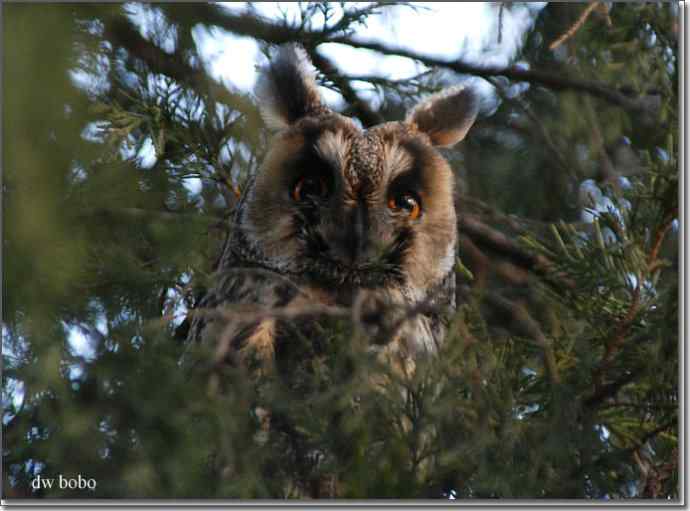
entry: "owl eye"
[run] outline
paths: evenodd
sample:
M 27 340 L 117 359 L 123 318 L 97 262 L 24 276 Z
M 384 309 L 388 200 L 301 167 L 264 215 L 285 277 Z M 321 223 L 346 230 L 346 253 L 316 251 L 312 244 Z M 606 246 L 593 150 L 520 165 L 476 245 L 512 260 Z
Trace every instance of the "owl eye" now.
M 298 202 L 302 202 L 309 196 L 317 198 L 324 198 L 328 193 L 328 187 L 325 178 L 318 176 L 301 176 L 293 186 L 291 194 L 294 201 Z
M 412 221 L 418 218 L 421 212 L 421 207 L 419 198 L 412 192 L 403 192 L 391 196 L 388 201 L 388 208 L 394 212 L 405 212 Z

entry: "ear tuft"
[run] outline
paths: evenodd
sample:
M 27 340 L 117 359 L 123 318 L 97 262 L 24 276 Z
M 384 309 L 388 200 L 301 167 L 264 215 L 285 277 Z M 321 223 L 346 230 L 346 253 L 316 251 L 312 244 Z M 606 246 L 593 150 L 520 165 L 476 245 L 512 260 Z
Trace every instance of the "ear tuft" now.
M 417 130 L 426 134 L 434 146 L 447 147 L 452 146 L 463 139 L 474 122 L 479 111 L 479 98 L 472 90 L 461 86 L 453 86 L 433 95 L 420 103 L 410 111 L 405 121 L 415 126 Z
M 323 105 L 315 80 L 315 73 L 304 49 L 296 44 L 289 44 L 279 47 L 277 53 L 266 66 L 261 69 L 255 90 L 262 116 L 269 127 L 273 129 L 283 129 L 294 123 L 305 116 L 321 113 L 328 109 Z

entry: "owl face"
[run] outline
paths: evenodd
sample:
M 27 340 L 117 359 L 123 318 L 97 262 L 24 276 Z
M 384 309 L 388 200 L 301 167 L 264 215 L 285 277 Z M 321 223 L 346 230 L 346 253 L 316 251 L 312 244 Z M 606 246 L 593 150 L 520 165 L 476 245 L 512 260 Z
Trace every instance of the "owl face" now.
M 351 120 L 327 109 L 321 101 L 307 60 L 297 46 L 282 47 L 277 57 L 263 72 L 258 89 L 265 119 L 278 130 L 262 168 L 247 193 L 246 206 L 239 220 L 241 230 L 267 264 L 328 292 L 345 295 L 355 289 L 400 288 L 409 298 L 418 300 L 453 269 L 456 243 L 456 219 L 453 201 L 453 173 L 435 147 L 452 145 L 463 137 L 477 114 L 477 103 L 473 95 L 464 89 L 452 89 L 431 98 L 414 108 L 404 122 L 393 122 L 362 130 Z

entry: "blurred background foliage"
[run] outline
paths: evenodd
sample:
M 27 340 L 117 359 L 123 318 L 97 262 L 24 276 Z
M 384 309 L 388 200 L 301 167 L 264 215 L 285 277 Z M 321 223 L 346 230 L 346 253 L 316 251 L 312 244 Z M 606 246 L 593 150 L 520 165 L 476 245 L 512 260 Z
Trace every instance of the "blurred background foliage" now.
M 460 47 L 449 60 L 358 37 L 355 29 L 372 19 L 411 8 L 391 3 L 300 3 L 300 17 L 267 18 L 251 7 L 238 11 L 211 4 L 3 4 L 3 497 L 198 498 L 274 498 L 334 495 L 349 498 L 678 498 L 678 380 L 679 371 L 678 60 L 679 7 L 677 3 L 493 3 L 495 37 L 500 41 L 504 16 L 523 9 L 531 18 L 520 50 L 507 67 L 468 64 Z M 263 50 L 288 41 L 302 42 L 314 63 L 322 85 L 338 93 L 338 109 L 367 125 L 400 117 L 419 98 L 448 84 L 470 79 L 486 93 L 480 117 L 463 145 L 445 153 L 458 175 L 460 307 L 449 338 L 437 359 L 421 361 L 414 375 L 404 380 L 365 356 L 355 324 L 340 318 L 322 339 L 297 342 L 290 382 L 269 376 L 257 384 L 237 369 L 185 365 L 187 314 L 209 281 L 238 191 L 259 165 L 268 139 L 251 94 L 222 84 L 210 75 L 192 33 L 199 26 L 255 39 Z M 331 43 L 415 60 L 425 71 L 404 81 L 383 75 L 348 75 L 321 50 Z M 45 478 L 83 476 L 97 480 L 95 492 L 30 487 L 38 474 Z M 282 433 L 267 434 L 255 404 L 271 409 Z M 387 375 L 394 392 L 373 391 L 366 383 L 372 374 Z M 320 488 L 326 475 L 337 480 L 337 492 Z

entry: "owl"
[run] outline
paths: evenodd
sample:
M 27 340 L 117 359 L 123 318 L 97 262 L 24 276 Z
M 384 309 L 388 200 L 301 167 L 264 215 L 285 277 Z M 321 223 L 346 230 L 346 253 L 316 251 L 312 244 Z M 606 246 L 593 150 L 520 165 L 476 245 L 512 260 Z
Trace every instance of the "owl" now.
M 277 352 L 289 339 L 290 332 L 280 326 L 283 319 L 270 311 L 308 309 L 316 305 L 331 310 L 359 308 L 363 322 L 369 325 L 377 348 L 409 360 L 437 351 L 446 331 L 445 317 L 455 309 L 455 271 L 457 224 L 454 203 L 454 173 L 437 148 L 452 146 L 463 139 L 478 113 L 478 99 L 472 91 L 457 85 L 432 96 L 411 109 L 404 121 L 388 122 L 367 129 L 327 107 L 319 94 L 313 69 L 304 51 L 298 45 L 284 45 L 260 73 L 256 93 L 264 122 L 275 134 L 259 171 L 250 178 L 237 205 L 212 288 L 197 306 L 204 310 L 229 310 L 230 314 L 200 314 L 193 323 L 192 338 L 215 345 L 219 359 L 250 360 L 262 367 L 269 367 Z

